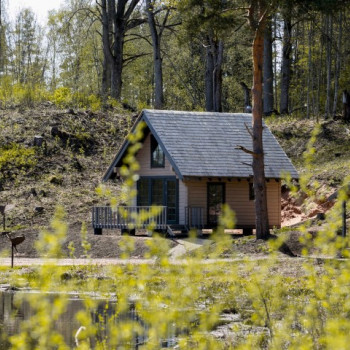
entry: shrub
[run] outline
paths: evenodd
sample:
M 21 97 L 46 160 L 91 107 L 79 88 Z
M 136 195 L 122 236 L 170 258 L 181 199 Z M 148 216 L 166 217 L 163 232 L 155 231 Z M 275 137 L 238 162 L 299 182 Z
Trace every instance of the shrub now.
M 35 152 L 34 148 L 26 148 L 18 144 L 13 143 L 0 148 L 0 179 L 13 178 L 17 175 L 22 171 L 27 171 L 35 166 L 36 162 L 35 156 Z
M 64 108 L 62 107 L 67 107 L 71 105 L 72 98 L 72 94 L 70 89 L 66 87 L 58 87 L 54 92 L 51 97 L 51 101 L 57 105 L 59 107 Z

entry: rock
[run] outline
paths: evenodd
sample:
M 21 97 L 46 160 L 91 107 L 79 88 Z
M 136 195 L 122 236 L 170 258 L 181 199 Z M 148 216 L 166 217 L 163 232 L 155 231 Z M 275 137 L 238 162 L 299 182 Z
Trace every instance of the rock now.
M 325 213 L 319 212 L 321 213 L 317 213 L 316 218 L 318 220 L 325 220 L 326 216 L 325 217 Z
M 35 137 L 34 135 L 33 146 L 39 147 L 43 147 L 42 146 L 44 142 L 44 140 L 43 136 L 39 135 L 36 135 Z
M 42 106 L 47 107 L 53 106 L 53 102 L 50 101 L 46 101 L 42 103 Z
M 51 129 L 51 134 L 53 137 L 57 137 L 64 141 L 67 141 L 69 139 L 70 135 L 64 131 L 58 130 L 60 129 L 56 126 L 53 126 Z
M 284 193 L 289 192 L 289 189 L 287 185 L 285 184 L 284 183 L 281 187 L 281 193 Z
M 15 205 L 13 204 L 8 204 L 10 205 L 6 205 L 5 212 L 8 212 L 14 209 L 15 207 Z
M 80 173 L 84 168 L 81 164 L 77 158 L 73 158 L 72 163 L 72 167 L 79 171 Z
M 51 183 L 57 185 L 62 185 L 63 182 L 63 178 L 60 176 L 52 175 L 49 181 Z
M 286 242 L 283 242 L 281 246 L 278 248 L 279 252 L 280 252 L 291 257 L 296 257 L 296 256 L 292 251 L 289 246 Z
M 67 111 L 67 114 L 76 115 L 75 111 L 71 108 L 70 107 Z
M 35 212 L 39 214 L 43 213 L 44 209 L 43 207 L 39 206 L 38 206 L 34 208 Z
M 40 190 L 39 192 L 39 196 L 43 197 L 47 197 L 47 193 L 43 190 Z
M 301 208 L 295 207 L 292 208 L 293 213 L 301 215 L 300 214 L 302 213 L 300 209 Z
M 64 272 L 61 276 L 61 280 L 65 281 L 70 280 L 71 280 L 73 276 L 72 275 L 72 274 L 68 272 Z
M 295 205 L 300 206 L 301 206 L 307 197 L 307 194 L 303 192 L 301 192 L 299 196 L 295 201 Z
M 308 214 L 308 216 L 306 217 L 311 218 L 315 216 L 320 213 L 320 209 L 317 208 L 313 210 Z
M 36 197 L 37 195 L 36 189 L 35 188 L 31 188 L 30 193 L 30 195 L 33 195 L 33 197 Z

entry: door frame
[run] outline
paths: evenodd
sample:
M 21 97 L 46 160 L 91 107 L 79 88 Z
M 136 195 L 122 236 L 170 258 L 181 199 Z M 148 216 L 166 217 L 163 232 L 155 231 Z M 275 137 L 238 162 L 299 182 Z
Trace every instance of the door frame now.
M 179 220 L 179 180 L 175 177 L 177 176 L 140 176 L 139 179 L 136 184 L 137 186 L 137 199 L 136 197 L 137 205 L 138 207 L 139 203 L 139 192 L 138 190 L 139 180 L 143 179 L 144 180 L 148 180 L 148 205 L 151 206 L 152 198 L 152 180 L 154 179 L 159 180 L 163 180 L 163 205 L 167 207 L 168 207 L 167 202 L 167 181 L 175 181 L 176 185 L 176 220 L 174 221 L 167 221 L 168 224 L 178 224 Z
M 209 189 L 210 185 L 220 185 L 222 186 L 223 194 L 222 203 L 220 204 L 224 204 L 226 201 L 226 183 L 224 182 L 207 182 L 207 225 L 209 226 L 213 226 L 212 222 L 211 224 L 210 222 L 209 205 Z

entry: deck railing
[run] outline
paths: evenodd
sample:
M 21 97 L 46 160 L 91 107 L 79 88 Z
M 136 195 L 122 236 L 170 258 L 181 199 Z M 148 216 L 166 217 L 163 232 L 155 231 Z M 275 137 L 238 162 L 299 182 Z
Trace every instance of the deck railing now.
M 195 228 L 200 229 L 204 227 L 204 218 L 203 214 L 204 212 L 204 208 L 202 207 L 185 207 L 185 219 L 186 225 L 190 228 Z
M 146 229 L 151 226 L 153 229 L 166 230 L 167 214 L 167 206 L 122 206 L 114 208 L 107 206 L 103 207 L 93 207 L 92 212 L 92 225 L 94 229 L 136 229 L 134 228 L 142 229 Z

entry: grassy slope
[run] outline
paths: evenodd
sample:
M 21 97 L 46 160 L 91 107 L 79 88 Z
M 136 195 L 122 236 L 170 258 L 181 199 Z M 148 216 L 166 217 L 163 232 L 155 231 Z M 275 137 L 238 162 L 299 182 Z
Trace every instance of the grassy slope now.
M 316 151 L 313 158 L 313 166 L 312 171 L 313 175 L 313 179 L 317 179 L 321 184 L 334 188 L 338 187 L 349 173 L 350 167 L 350 125 L 345 124 L 341 121 L 325 120 L 320 120 L 321 130 L 314 145 Z M 301 174 L 305 173 L 303 154 L 311 137 L 311 134 L 317 124 L 316 120 L 302 120 L 297 118 L 287 117 L 272 117 L 267 119 L 267 123 L 278 140 Z
M 104 113 L 93 113 L 89 111 L 81 111 L 73 113 L 57 109 L 53 106 L 43 104 L 31 109 L 17 109 L 1 111 L 0 118 L 0 150 L 4 150 L 6 146 L 15 143 L 29 149 L 33 144 L 34 135 L 42 135 L 46 142 L 46 146 L 36 150 L 35 154 L 36 166 L 21 172 L 16 169 L 1 174 L 6 177 L 2 182 L 0 194 L 0 204 L 7 204 L 7 227 L 16 231 L 25 233 L 27 238 L 19 250 L 31 256 L 35 254 L 32 243 L 36 238 L 40 229 L 48 225 L 58 204 L 64 207 L 70 227 L 69 234 L 78 247 L 80 242 L 78 238 L 82 222 L 86 222 L 89 228 L 91 217 L 91 206 L 98 204 L 105 204 L 104 200 L 98 197 L 95 190 L 100 182 L 102 176 L 133 123 L 135 116 L 123 110 L 115 110 Z M 52 126 L 73 136 L 68 143 L 51 135 Z M 106 245 L 104 256 L 114 256 L 114 252 Z M 7 246 L 5 238 L 1 238 L 1 246 Z M 113 192 L 118 190 L 118 186 L 111 186 Z M 37 207 L 43 207 L 42 211 Z

